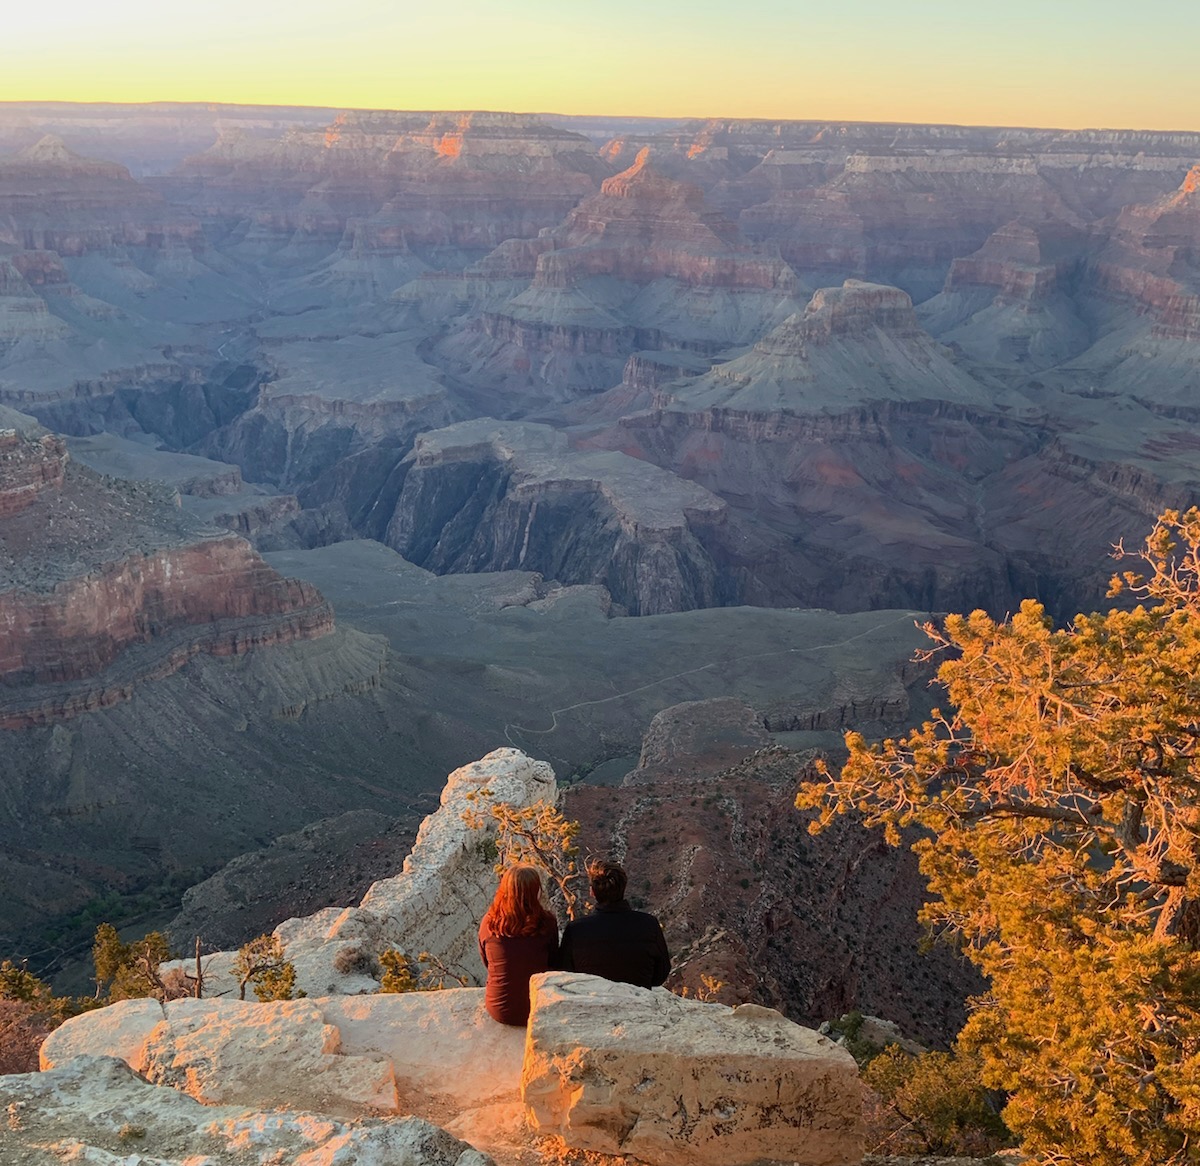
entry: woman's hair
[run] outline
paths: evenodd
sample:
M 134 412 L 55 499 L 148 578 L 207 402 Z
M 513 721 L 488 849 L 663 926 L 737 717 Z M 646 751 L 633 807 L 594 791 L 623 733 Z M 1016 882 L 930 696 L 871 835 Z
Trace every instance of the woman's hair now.
M 496 936 L 533 936 L 552 924 L 556 926 L 554 916 L 543 906 L 541 873 L 531 865 L 516 865 L 506 870 L 503 874 L 493 900 L 483 920 Z

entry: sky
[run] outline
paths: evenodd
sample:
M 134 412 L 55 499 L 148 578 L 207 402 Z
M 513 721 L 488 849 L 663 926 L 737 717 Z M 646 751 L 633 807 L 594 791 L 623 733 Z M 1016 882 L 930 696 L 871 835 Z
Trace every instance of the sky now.
M 1200 0 L 549 0 L 51 0 L 11 0 L 4 8 L 0 99 L 136 102 L 163 100 L 401 109 L 482 109 L 662 117 L 743 117 L 1200 130 Z

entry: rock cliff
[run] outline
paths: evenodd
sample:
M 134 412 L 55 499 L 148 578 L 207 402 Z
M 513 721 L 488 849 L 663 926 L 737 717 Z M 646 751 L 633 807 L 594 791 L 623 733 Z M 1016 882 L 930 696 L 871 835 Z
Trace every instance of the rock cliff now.
M 61 440 L 52 436 L 33 438 L 9 429 L 0 440 L 0 510 L 3 520 L 3 557 L 0 561 L 0 611 L 10 631 L 0 651 L 1 723 L 6 729 L 51 722 L 127 698 L 139 682 L 174 671 L 198 651 L 227 655 L 327 634 L 333 627 L 332 612 L 314 588 L 281 578 L 241 539 L 212 532 L 181 513 L 162 489 L 110 482 L 70 463 Z
M 724 505 L 706 490 L 620 453 L 571 450 L 565 437 L 549 427 L 479 419 L 422 435 L 399 471 L 405 475 L 384 540 L 410 560 L 437 572 L 531 570 L 569 585 L 599 583 L 632 614 L 650 614 L 712 606 L 722 600 L 721 581 L 705 544 L 723 520 Z

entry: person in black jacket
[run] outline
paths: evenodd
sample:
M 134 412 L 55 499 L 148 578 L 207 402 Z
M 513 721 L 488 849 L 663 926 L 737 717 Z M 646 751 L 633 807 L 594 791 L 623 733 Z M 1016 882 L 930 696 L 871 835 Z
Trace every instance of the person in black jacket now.
M 592 896 L 595 901 L 594 911 L 586 917 L 568 923 L 562 936 L 557 964 L 560 970 L 581 972 L 648 988 L 662 984 L 670 973 L 670 956 L 661 926 L 653 915 L 632 909 L 625 899 L 627 874 L 619 864 L 607 861 L 590 861 L 587 868 Z

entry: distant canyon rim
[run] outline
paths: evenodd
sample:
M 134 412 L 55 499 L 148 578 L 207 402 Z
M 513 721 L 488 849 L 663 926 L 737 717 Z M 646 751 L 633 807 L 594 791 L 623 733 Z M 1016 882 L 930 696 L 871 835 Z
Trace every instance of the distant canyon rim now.
M 397 864 L 447 771 L 506 744 L 553 763 L 594 845 L 660 846 L 656 806 L 680 799 L 690 810 L 673 839 L 712 854 L 713 872 L 760 889 L 730 911 L 762 934 L 726 961 L 754 964 L 754 989 L 794 1012 L 856 1003 L 836 985 L 866 982 L 838 896 L 866 862 L 877 869 L 864 896 L 916 906 L 916 873 L 876 866 L 872 840 L 848 833 L 837 856 L 809 849 L 798 814 L 784 827 L 790 776 L 845 728 L 894 733 L 929 705 L 928 672 L 911 663 L 922 613 L 983 608 L 999 616 L 1034 595 L 1060 620 L 1103 603 L 1113 543 L 1140 541 L 1159 511 L 1195 502 L 1200 465 L 1200 133 L 405 112 L 225 106 L 0 104 L 0 723 L 9 760 L 3 777 L 0 948 L 59 970 L 81 957 L 97 894 L 140 924 L 167 923 L 189 886 L 188 925 L 204 918 L 226 945 L 328 901 L 350 901 Z M 698 913 L 673 858 L 638 890 L 688 941 Z M 786 919 L 797 889 L 820 902 L 821 943 Z M 939 965 L 938 998 L 960 998 L 970 985 Z M 798 987 L 787 968 L 796 959 L 833 961 Z

